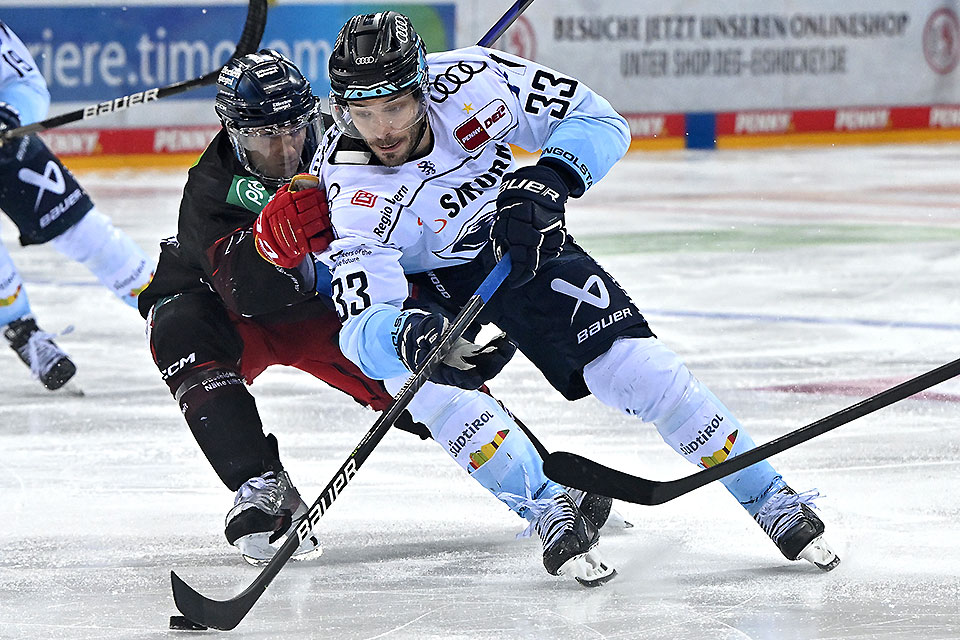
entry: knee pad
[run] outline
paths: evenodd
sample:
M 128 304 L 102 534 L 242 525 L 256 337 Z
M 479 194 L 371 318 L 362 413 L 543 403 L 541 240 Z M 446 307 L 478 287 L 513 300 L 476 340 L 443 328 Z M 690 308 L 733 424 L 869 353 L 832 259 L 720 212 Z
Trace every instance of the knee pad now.
M 689 461 L 703 468 L 711 467 L 733 456 L 755 447 L 755 443 L 730 410 L 691 373 L 677 355 L 655 338 L 619 340 L 604 354 L 585 367 L 584 376 L 589 388 L 601 401 L 654 424 L 664 441 Z M 768 462 L 763 461 L 720 480 L 748 511 L 779 476 Z
M 196 293 L 186 293 L 163 299 L 156 304 L 149 315 L 148 336 L 153 359 L 172 393 L 176 393 L 180 383 L 192 370 L 217 366 L 229 369 L 237 369 L 242 354 L 243 344 L 226 311 L 214 294 Z
M 60 253 L 84 265 L 96 276 L 98 280 L 126 304 L 136 307 L 136 297 L 151 281 L 156 265 L 127 234 L 113 226 L 111 220 L 94 208 L 74 225 L 52 240 L 52 244 Z
M 591 393 L 603 403 L 648 422 L 657 423 L 660 418 L 673 412 L 674 408 L 682 403 L 684 395 L 695 380 L 679 357 L 656 338 L 625 338 L 616 341 L 604 354 L 592 361 L 584 367 L 583 377 Z

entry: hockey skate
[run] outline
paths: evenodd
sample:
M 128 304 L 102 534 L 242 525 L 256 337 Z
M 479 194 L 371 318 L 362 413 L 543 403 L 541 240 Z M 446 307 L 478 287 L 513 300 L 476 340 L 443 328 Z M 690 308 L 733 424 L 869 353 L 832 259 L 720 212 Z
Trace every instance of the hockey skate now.
M 58 390 L 76 374 L 76 366 L 63 350 L 53 341 L 54 335 L 40 330 L 32 316 L 27 316 L 8 324 L 4 331 L 4 335 L 12 348 L 30 369 L 33 376 L 38 379 L 49 390 Z
M 823 538 L 825 526 L 821 519 L 813 511 L 814 506 L 813 501 L 819 494 L 814 490 L 797 493 L 788 486 L 784 486 L 768 498 L 754 518 L 762 528 L 778 547 L 783 555 L 790 561 L 801 559 L 809 561 L 824 571 L 830 571 L 840 563 L 840 559 Z
M 550 575 L 572 575 L 581 585 L 589 587 L 598 586 L 614 578 L 617 574 L 616 570 L 606 564 L 596 547 L 599 541 L 599 531 L 592 521 L 584 516 L 569 495 L 562 493 L 554 498 L 537 502 L 540 512 L 534 525 L 543 543 L 543 564 Z
M 305 514 L 308 508 L 285 471 L 277 473 L 270 471 L 261 476 L 252 478 L 239 488 L 235 498 L 234 506 L 226 515 L 225 534 L 228 542 L 238 548 L 246 562 L 256 566 L 266 564 L 282 544 L 293 523 Z M 312 534 L 304 539 L 292 556 L 293 560 L 306 560 L 322 555 L 322 548 L 317 537 Z
M 632 528 L 634 525 L 623 518 L 621 514 L 612 507 L 613 499 L 608 497 L 597 494 L 587 493 L 581 490 L 570 487 L 564 487 L 565 491 L 574 501 L 582 513 L 599 529 L 604 529 L 604 527 L 623 529 Z

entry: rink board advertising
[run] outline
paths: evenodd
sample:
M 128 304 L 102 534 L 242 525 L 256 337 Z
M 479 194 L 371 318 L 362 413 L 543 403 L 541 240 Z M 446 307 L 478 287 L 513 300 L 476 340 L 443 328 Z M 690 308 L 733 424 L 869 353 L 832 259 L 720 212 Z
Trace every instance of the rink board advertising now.
M 18 34 L 34 55 L 49 86 L 53 102 L 97 102 L 123 94 L 192 79 L 219 67 L 232 55 L 247 13 L 247 3 L 231 5 L 89 6 L 54 6 L 3 8 L 3 20 Z M 330 91 L 325 65 L 340 26 L 355 13 L 382 9 L 389 5 L 373 4 L 272 5 L 261 45 L 275 48 L 291 58 L 311 81 L 318 96 Z M 423 3 L 403 7 L 432 51 L 452 48 L 456 6 L 452 3 Z M 212 86 L 166 99 L 183 100 L 215 96 Z
M 629 121 L 636 148 L 752 146 L 764 144 L 960 139 L 960 24 L 957 3 L 947 0 L 848 0 L 840 5 L 829 0 L 713 0 L 624 3 L 618 0 L 555 0 L 533 4 L 496 46 L 574 75 L 609 99 Z M 37 55 L 54 97 L 51 114 L 139 90 L 192 78 L 220 65 L 232 51 L 246 12 L 246 3 L 208 6 L 23 6 L 4 10 L 4 17 Z M 181 153 L 200 149 L 217 126 L 209 102 L 213 90 L 205 89 L 85 125 L 85 138 L 73 127 L 44 134 L 51 144 L 63 154 Z M 272 5 L 262 45 L 278 48 L 296 61 L 322 97 L 329 89 L 324 64 L 337 30 L 349 16 L 388 5 L 346 3 Z M 500 6 L 475 0 L 453 0 L 443 3 L 403 4 L 433 52 L 468 42 L 499 18 Z

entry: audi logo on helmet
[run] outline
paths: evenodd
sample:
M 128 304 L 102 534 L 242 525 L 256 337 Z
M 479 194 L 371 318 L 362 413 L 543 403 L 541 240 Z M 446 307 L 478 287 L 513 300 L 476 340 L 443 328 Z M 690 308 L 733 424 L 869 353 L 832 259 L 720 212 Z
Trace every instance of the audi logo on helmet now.
M 375 58 L 372 56 L 366 56 L 362 57 L 358 57 L 355 61 L 359 64 L 371 64 L 375 62 Z
M 409 38 L 408 31 L 408 23 L 406 17 L 402 15 L 398 15 L 396 19 L 396 36 L 401 43 L 407 43 Z

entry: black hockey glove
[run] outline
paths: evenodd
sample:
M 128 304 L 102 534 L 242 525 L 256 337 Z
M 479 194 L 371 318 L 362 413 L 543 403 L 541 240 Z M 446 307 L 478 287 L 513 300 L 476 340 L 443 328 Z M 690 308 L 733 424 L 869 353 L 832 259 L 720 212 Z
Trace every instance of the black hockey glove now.
M 0 101 L 0 130 L 20 128 L 21 124 L 18 110 L 10 104 Z M 3 140 L 0 146 L 0 163 L 10 162 L 15 155 L 20 145 L 21 138 L 11 138 L 13 139 Z
M 497 202 L 498 211 L 490 232 L 495 257 L 498 262 L 508 251 L 512 260 L 512 270 L 507 282 L 510 287 L 518 287 L 530 281 L 545 261 L 559 255 L 566 238 L 564 223 L 564 206 L 570 190 L 555 170 L 542 165 L 524 166 L 504 176 Z
M 460 337 L 429 378 L 432 382 L 467 389 L 477 389 L 500 372 L 516 351 L 516 346 L 502 333 L 485 345 L 477 345 Z M 415 310 L 407 313 L 394 341 L 400 360 L 412 372 L 423 363 L 434 346 L 439 342 L 441 335 L 449 322 L 442 314 Z

